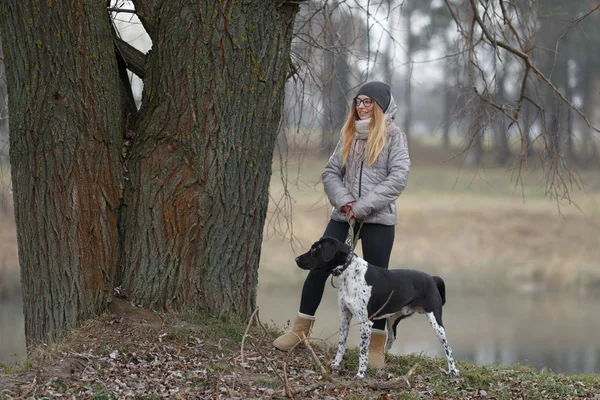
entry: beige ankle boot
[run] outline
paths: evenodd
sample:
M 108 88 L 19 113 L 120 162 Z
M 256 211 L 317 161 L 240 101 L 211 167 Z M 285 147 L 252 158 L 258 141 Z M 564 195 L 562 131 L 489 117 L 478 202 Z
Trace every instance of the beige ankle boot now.
M 302 331 L 307 337 L 316 317 L 298 313 L 298 315 L 295 320 L 292 327 L 291 331 L 284 334 L 278 337 L 273 343 L 276 348 L 280 350 L 287 351 L 291 350 L 296 344 L 302 340 Z
M 386 332 L 382 330 L 372 329 L 369 349 L 368 362 L 368 368 L 382 369 L 385 365 L 384 352 L 384 348 L 386 341 Z

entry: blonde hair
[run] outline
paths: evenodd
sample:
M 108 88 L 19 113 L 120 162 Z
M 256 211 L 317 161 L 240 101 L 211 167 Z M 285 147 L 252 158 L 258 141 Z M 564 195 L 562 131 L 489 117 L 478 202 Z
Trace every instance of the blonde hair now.
M 365 150 L 365 157 L 369 166 L 373 165 L 385 145 L 386 139 L 386 127 L 384 113 L 377 103 L 373 101 L 374 112 L 369 125 L 369 133 Z M 359 119 L 356 107 L 352 105 L 346 121 L 342 129 L 342 163 L 346 164 L 355 136 L 355 122 Z

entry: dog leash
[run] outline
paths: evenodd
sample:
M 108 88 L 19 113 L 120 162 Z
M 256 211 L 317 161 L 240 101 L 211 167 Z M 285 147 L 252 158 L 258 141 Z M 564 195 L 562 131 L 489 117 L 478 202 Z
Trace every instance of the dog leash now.
M 352 250 L 354 250 L 356 246 L 359 237 L 360 231 L 363 225 L 363 222 L 360 222 L 360 224 L 355 236 L 354 231 L 356 220 L 354 219 L 350 219 L 349 224 L 349 228 L 347 236 L 345 242 L 346 245 L 350 246 Z
M 345 244 L 351 247 L 351 248 L 353 252 L 355 248 L 360 235 L 360 231 L 363 225 L 363 224 L 362 220 L 359 225 L 358 230 L 355 236 L 354 231 L 356 220 L 351 218 L 348 222 L 349 226 L 348 233 L 345 242 Z M 333 275 L 331 275 L 331 279 L 330 284 L 331 282 L 332 287 L 336 288 L 333 282 Z

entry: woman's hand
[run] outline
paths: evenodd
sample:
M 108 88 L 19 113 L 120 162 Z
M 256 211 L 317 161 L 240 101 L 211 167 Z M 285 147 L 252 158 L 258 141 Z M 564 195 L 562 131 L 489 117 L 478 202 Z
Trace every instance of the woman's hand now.
M 350 222 L 350 220 L 355 219 L 357 220 L 358 219 L 357 217 L 351 209 L 346 213 L 346 215 L 347 221 Z
M 352 206 L 357 202 L 355 201 L 348 203 L 340 209 L 345 215 L 346 213 L 346 218 L 348 222 L 352 219 L 358 219 L 352 210 Z
M 346 214 L 348 214 L 349 211 L 351 211 L 352 205 L 356 202 L 354 201 L 348 203 L 341 208 L 341 211 Z

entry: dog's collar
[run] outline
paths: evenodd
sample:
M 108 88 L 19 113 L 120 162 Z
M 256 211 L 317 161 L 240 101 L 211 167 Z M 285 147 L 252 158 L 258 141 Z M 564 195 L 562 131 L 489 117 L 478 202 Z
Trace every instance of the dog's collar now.
M 350 251 L 347 257 L 345 262 L 341 267 L 337 267 L 331 271 L 331 274 L 336 277 L 341 275 L 348 267 L 356 254 L 352 251 Z

